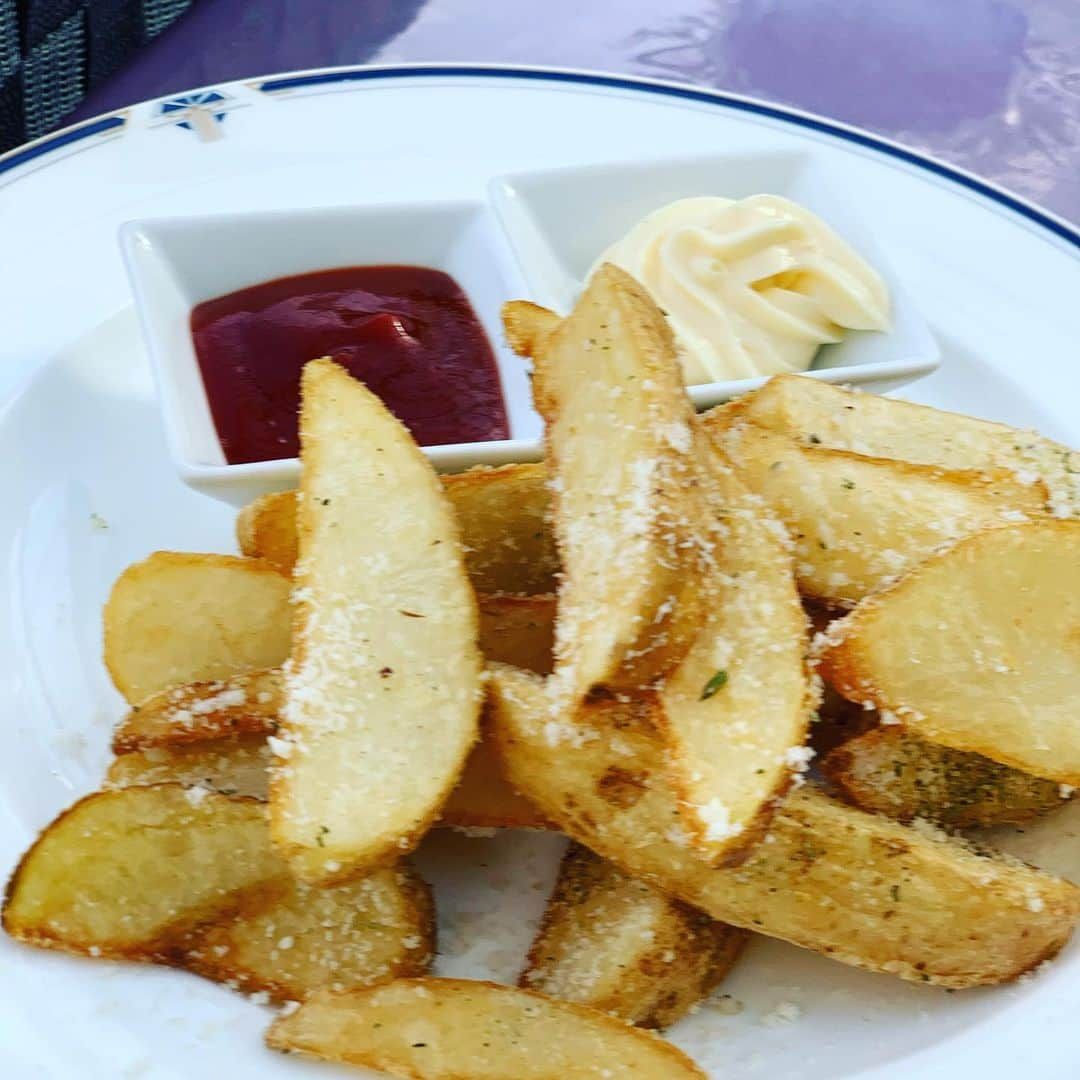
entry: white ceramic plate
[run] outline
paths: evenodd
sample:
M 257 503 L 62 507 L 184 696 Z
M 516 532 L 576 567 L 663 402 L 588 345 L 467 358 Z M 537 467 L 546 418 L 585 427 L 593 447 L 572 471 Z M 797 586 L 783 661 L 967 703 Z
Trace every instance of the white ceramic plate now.
M 804 154 L 845 176 L 844 191 L 930 324 L 945 355 L 941 370 L 905 391 L 921 401 L 1043 430 L 1079 444 L 1080 239 L 1068 226 L 985 185 L 864 135 L 797 114 L 702 91 L 599 76 L 516 69 L 362 69 L 252 82 L 136 107 L 0 160 L 0 234 L 4 242 L 0 320 L 0 459 L 5 466 L 0 555 L 7 576 L 0 633 L 4 741 L 0 764 L 0 871 L 6 872 L 42 825 L 101 778 L 110 728 L 122 707 L 100 664 L 100 605 L 121 568 L 157 547 L 233 551 L 231 511 L 183 486 L 169 460 L 116 243 L 117 225 L 131 218 L 373 202 L 476 198 L 495 175 L 651 155 L 670 158 L 722 152 Z M 1080 949 L 1070 948 L 1049 970 L 1022 986 L 949 995 L 858 972 L 764 938 L 753 945 L 724 989 L 745 1005 L 737 1016 L 703 1008 L 671 1034 L 718 1077 L 761 1078 L 1014 1076 L 1074 1077 L 1080 1057 L 1074 1023 L 1080 1008 Z M 273 1056 L 260 1045 L 270 1012 L 212 984 L 176 972 L 105 965 L 37 952 L 0 940 L 0 1075 L 6 1078 L 254 1078 L 357 1075 Z M 444 973 L 513 978 L 550 883 L 558 840 L 514 834 L 479 840 L 445 833 L 427 845 L 418 861 L 438 888 Z M 1018 838 L 1028 856 L 1080 873 L 1080 818 L 1074 813 Z

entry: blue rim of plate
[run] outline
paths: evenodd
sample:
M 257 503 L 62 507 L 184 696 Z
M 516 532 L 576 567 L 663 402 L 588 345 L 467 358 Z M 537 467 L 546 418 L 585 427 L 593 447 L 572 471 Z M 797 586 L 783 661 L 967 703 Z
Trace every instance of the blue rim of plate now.
M 387 66 L 352 66 L 242 80 L 261 92 L 270 93 L 343 82 L 365 82 L 407 77 L 474 77 L 564 83 L 634 91 L 719 106 L 735 111 L 781 121 L 873 150 L 960 185 L 1042 227 L 1074 247 L 1080 250 L 1080 229 L 997 186 L 970 173 L 866 131 L 804 111 L 721 90 L 707 89 L 675 82 L 568 69 L 540 67 L 456 64 L 408 64 Z M 89 120 L 0 156 L 0 175 L 71 144 L 126 125 L 126 116 L 117 113 Z

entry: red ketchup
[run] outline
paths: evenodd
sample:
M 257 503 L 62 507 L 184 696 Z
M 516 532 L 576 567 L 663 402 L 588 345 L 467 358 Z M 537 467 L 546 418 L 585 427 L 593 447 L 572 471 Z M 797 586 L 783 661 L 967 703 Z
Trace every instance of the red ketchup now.
M 509 428 L 496 362 L 487 336 L 464 292 L 450 275 L 425 267 L 385 265 L 342 268 L 272 280 L 201 303 L 191 311 L 191 328 L 205 390 L 226 460 L 231 464 L 295 457 L 298 453 L 299 377 L 304 363 L 316 357 L 331 356 L 383 400 L 423 446 L 507 439 Z

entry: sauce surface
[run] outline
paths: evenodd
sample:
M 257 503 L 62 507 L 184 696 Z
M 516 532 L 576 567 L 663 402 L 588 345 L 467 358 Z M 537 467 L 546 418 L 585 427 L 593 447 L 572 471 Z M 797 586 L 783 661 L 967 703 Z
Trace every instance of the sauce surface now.
M 218 436 L 227 462 L 233 464 L 294 457 L 298 454 L 299 378 L 306 361 L 328 355 L 365 383 L 410 430 L 422 447 L 509 438 L 509 427 L 495 358 L 486 334 L 465 294 L 453 278 L 439 270 L 415 266 L 380 265 L 341 268 L 276 279 L 203 302 L 193 309 L 190 322 L 196 354 Z

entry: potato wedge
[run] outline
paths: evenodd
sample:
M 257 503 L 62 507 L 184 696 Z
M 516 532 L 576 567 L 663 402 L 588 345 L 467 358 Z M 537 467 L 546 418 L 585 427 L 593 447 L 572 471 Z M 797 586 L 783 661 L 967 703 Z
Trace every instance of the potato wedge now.
M 160 745 L 120 755 L 111 763 L 106 776 L 106 785 L 114 788 L 177 782 L 187 788 L 199 787 L 227 795 L 246 796 L 264 801 L 268 798 L 270 750 L 263 735 L 216 738 L 199 743 L 182 742 L 174 747 Z M 481 741 L 474 746 L 458 783 L 441 809 L 439 824 L 467 828 L 525 828 L 542 829 L 550 827 L 531 804 L 513 790 L 503 776 L 499 762 L 488 743 Z
M 291 575 L 297 559 L 296 506 L 296 490 L 263 494 L 243 507 L 238 514 L 235 527 L 237 544 L 243 556 L 259 558 L 273 565 L 282 573 Z
M 477 597 L 479 616 L 479 644 L 481 652 L 489 660 L 507 663 L 541 674 L 550 673 L 553 661 L 553 644 L 556 604 L 554 595 L 519 596 L 482 594 Z
M 963 540 L 928 561 L 830 628 L 821 659 L 821 672 L 841 694 L 899 720 L 912 733 L 954 749 L 974 752 L 1031 774 L 1075 786 L 1080 785 L 1080 621 L 1080 521 L 1044 521 L 987 530 Z
M 981 474 L 949 472 L 931 467 L 800 445 L 787 437 L 741 421 L 706 419 L 706 427 L 735 464 L 740 480 L 754 493 L 761 496 L 789 531 L 795 544 L 796 573 L 801 592 L 814 599 L 849 606 L 891 582 L 943 545 L 989 525 L 1006 523 L 1041 513 L 1046 493 L 1040 484 L 1023 485 L 1005 474 L 988 479 Z
M 895 725 L 885 725 L 861 734 L 832 750 L 821 762 L 820 769 L 845 800 L 858 807 L 903 821 L 921 818 L 953 828 L 984 827 L 1025 822 L 1063 805 L 1062 786 L 1052 781 L 1036 778 L 977 754 L 952 749 L 929 742 Z
M 553 593 L 555 589 L 558 560 L 553 534 L 546 523 L 551 501 L 544 464 L 508 464 L 494 468 L 478 467 L 461 473 L 444 475 L 441 479 L 459 521 L 467 569 L 477 592 L 524 595 Z
M 557 330 L 562 320 L 555 312 L 529 301 L 516 300 L 504 303 L 501 312 L 502 321 L 508 344 L 513 351 L 520 356 L 532 358 L 545 347 L 547 339 Z
M 476 601 L 466 573 L 453 510 L 430 465 L 408 433 L 376 396 L 329 359 L 307 363 L 302 377 L 301 444 L 302 478 L 298 520 L 300 558 L 295 573 L 293 650 L 286 676 L 280 743 L 271 744 L 277 759 L 270 787 L 271 831 L 275 843 L 301 880 L 331 882 L 400 857 L 418 842 L 455 786 L 478 732 L 481 678 Z
M 320 990 L 291 1015 L 277 1018 L 267 1033 L 267 1044 L 273 1049 L 296 1051 L 334 1061 L 371 1067 L 395 1076 L 434 1080 L 555 1080 L 608 1077 L 638 1080 L 703 1080 L 705 1075 L 681 1051 L 658 1037 L 594 1010 L 527 991 L 485 982 L 430 978 L 399 980 L 373 989 L 336 993 Z
M 429 886 L 403 863 L 336 886 L 317 888 L 288 878 L 275 894 L 245 905 L 229 919 L 198 928 L 185 939 L 173 958 L 179 966 L 247 993 L 265 993 L 274 1001 L 301 1000 L 325 986 L 340 990 L 368 986 L 398 978 L 425 974 L 435 948 L 434 910 Z
M 119 755 L 111 764 L 106 775 L 106 786 L 120 788 L 138 785 L 147 786 L 164 783 L 177 783 L 189 788 L 200 787 L 225 795 L 255 798 L 264 802 L 268 799 L 270 752 L 265 736 L 248 734 L 207 740 L 202 742 L 181 742 L 174 746 L 161 745 Z
M 486 737 L 473 747 L 460 780 L 442 807 L 438 824 L 462 828 L 514 828 L 547 829 L 551 827 L 531 803 L 516 792 L 503 775 L 501 763 Z
M 558 998 L 595 1008 L 642 1027 L 663 1029 L 676 1021 L 718 985 L 737 960 L 748 937 L 746 931 L 725 925 L 629 876 L 585 848 L 573 843 L 562 860 L 559 876 L 519 981 L 520 986 Z
M 566 701 L 581 700 L 596 684 L 631 689 L 663 675 L 681 659 L 695 633 L 703 601 L 697 586 L 700 534 L 706 523 L 695 499 L 691 425 L 693 410 L 683 385 L 671 335 L 661 312 L 627 273 L 607 265 L 594 275 L 572 314 L 538 344 L 533 382 L 535 404 L 545 420 L 546 453 L 554 492 L 553 528 L 563 570 L 558 601 L 553 689 Z
M 174 782 L 263 799 L 267 798 L 270 754 L 265 737 L 277 733 L 282 690 L 281 671 L 251 673 L 221 682 L 197 684 L 166 691 L 130 712 L 114 734 L 113 750 L 120 755 L 110 766 L 106 781 L 113 786 Z M 480 648 L 489 659 L 515 664 L 542 674 L 550 672 L 554 597 L 480 596 Z M 464 827 L 547 828 L 537 811 L 508 785 L 488 747 L 482 741 L 473 748 L 459 782 L 441 809 L 440 824 Z
M 282 679 L 280 668 L 239 673 L 221 679 L 168 687 L 134 706 L 118 725 L 113 734 L 112 750 L 119 755 L 160 746 L 176 747 L 185 742 L 197 743 L 235 735 L 272 733 L 276 731 L 281 704 Z
M 552 719 L 549 699 L 539 678 L 507 668 L 494 668 L 490 680 L 492 733 L 508 779 L 556 825 L 606 859 L 718 919 L 807 947 L 854 966 L 946 987 L 966 987 L 1012 980 L 1057 953 L 1080 916 L 1080 888 L 1021 864 L 978 854 L 955 841 L 934 838 L 890 820 L 853 809 L 807 786 L 792 793 L 775 815 L 769 833 L 739 868 L 713 868 L 695 854 L 679 828 L 677 803 L 666 777 L 662 745 L 653 727 L 654 702 L 597 702 L 584 707 L 574 718 Z
M 546 470 L 542 464 L 513 464 L 494 468 L 481 467 L 440 477 L 457 514 L 467 567 L 475 588 L 480 592 L 524 595 L 553 592 L 558 564 L 553 538 L 545 521 L 550 501 L 546 483 Z M 295 491 L 263 496 L 243 509 L 237 519 L 237 538 L 244 555 L 261 557 L 291 575 L 297 556 Z
M 808 623 L 796 589 L 789 544 L 782 526 L 743 487 L 724 458 L 701 436 L 702 488 L 713 516 L 712 553 L 701 588 L 710 599 L 698 636 L 659 690 L 661 730 L 667 745 L 673 783 L 692 842 L 711 862 L 737 863 L 764 832 L 776 805 L 813 752 L 804 747 L 808 722 L 817 702 L 806 665 Z
M 762 387 L 737 400 L 740 416 L 762 427 L 798 439 L 803 445 L 850 451 L 868 456 L 900 460 L 951 470 L 1007 470 L 1028 481 L 1038 478 L 1046 485 L 1055 516 L 1071 516 L 1080 505 L 1080 454 L 1035 433 L 876 394 L 861 392 L 794 375 L 776 375 Z
M 289 651 L 289 580 L 266 562 L 232 556 L 160 551 L 127 568 L 114 585 L 104 612 L 104 660 L 116 687 L 133 705 L 173 685 L 220 679 L 244 671 L 281 665 Z
M 120 959 L 168 959 L 170 949 L 192 926 L 208 920 L 229 918 L 244 904 L 273 889 L 288 875 L 285 865 L 270 848 L 265 806 L 251 799 L 232 799 L 202 790 L 197 796 L 177 784 L 102 791 L 83 798 L 48 826 L 25 855 L 8 884 L 3 911 L 3 927 L 12 937 L 27 943 L 70 952 Z
M 112 739 L 112 750 L 119 755 L 159 746 L 177 747 L 181 742 L 199 742 L 244 734 L 275 734 L 282 705 L 283 682 L 280 669 L 243 672 L 223 679 L 166 688 L 132 708 L 117 726 Z M 553 596 L 482 595 L 478 597 L 480 647 L 486 658 L 545 674 L 551 670 L 555 601 Z

